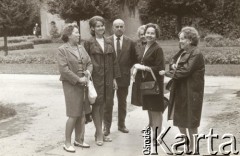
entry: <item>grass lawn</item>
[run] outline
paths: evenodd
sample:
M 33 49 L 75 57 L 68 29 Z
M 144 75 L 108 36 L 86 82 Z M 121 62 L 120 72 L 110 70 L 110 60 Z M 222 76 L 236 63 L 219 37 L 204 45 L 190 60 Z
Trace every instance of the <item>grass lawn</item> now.
M 0 64 L 0 73 L 3 74 L 59 74 L 57 64 Z M 47 58 L 56 59 L 57 48 L 62 44 L 59 43 L 53 43 L 49 44 L 46 44 L 34 45 L 34 49 L 20 50 L 13 51 L 9 51 L 9 56 L 7 57 L 20 56 L 28 56 L 30 55 L 36 57 L 41 57 L 43 56 Z M 240 65 L 224 64 L 216 64 L 214 65 L 206 65 L 206 75 L 217 76 L 240 76 Z M 169 50 L 172 51 L 178 51 L 178 42 L 173 40 L 168 40 L 170 41 L 158 41 L 165 52 L 166 54 Z M 199 47 L 203 47 L 205 43 L 200 43 Z M 171 57 L 171 55 L 165 54 L 165 57 Z M 3 52 L 1 52 L 0 55 L 3 55 Z

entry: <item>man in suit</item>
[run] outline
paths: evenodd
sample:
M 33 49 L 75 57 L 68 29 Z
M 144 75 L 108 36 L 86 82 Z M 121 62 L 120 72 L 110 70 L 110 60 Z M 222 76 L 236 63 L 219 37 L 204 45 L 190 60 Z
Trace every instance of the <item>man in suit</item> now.
M 118 88 L 116 91 L 116 93 L 118 101 L 118 130 L 124 133 L 128 133 L 130 131 L 126 128 L 125 121 L 125 120 L 127 112 L 127 101 L 126 101 L 128 93 L 128 87 L 130 84 L 130 70 L 134 63 L 136 63 L 135 49 L 134 42 L 129 38 L 124 35 L 123 34 L 125 30 L 125 26 L 124 21 L 120 19 L 116 19 L 113 23 L 113 30 L 114 34 L 108 38 L 112 41 L 112 46 L 114 47 L 119 65 L 121 73 L 121 77 L 117 78 L 117 82 Z M 104 109 L 104 135 L 109 135 L 111 126 L 112 120 L 113 105 L 106 105 Z

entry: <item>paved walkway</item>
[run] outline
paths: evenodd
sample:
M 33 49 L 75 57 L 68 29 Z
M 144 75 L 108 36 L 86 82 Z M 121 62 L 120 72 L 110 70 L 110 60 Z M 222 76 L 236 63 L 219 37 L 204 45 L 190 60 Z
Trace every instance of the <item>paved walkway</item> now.
M 31 117 L 31 122 L 26 125 L 27 127 L 20 133 L 8 137 L 0 138 L 0 155 L 17 155 L 21 156 L 30 155 L 45 155 L 68 156 L 136 156 L 142 155 L 143 143 L 143 139 L 141 131 L 148 122 L 147 113 L 138 107 L 129 106 L 131 111 L 127 114 L 126 123 L 127 127 L 131 132 L 127 134 L 122 133 L 117 130 L 117 122 L 115 117 L 112 125 L 111 136 L 114 142 L 106 143 L 101 147 L 97 146 L 94 141 L 94 136 L 95 130 L 93 124 L 91 123 L 86 126 L 85 141 L 91 145 L 91 148 L 87 149 L 80 148 L 76 148 L 76 153 L 67 153 L 62 148 L 64 137 L 64 131 L 66 118 L 64 100 L 61 84 L 58 80 L 58 75 L 52 75 L 47 76 L 41 75 L 12 75 L 2 74 L 0 77 L 0 86 L 1 90 L 0 94 L 0 98 L 2 102 L 12 103 L 17 105 L 21 103 L 26 103 L 30 104 L 31 108 L 37 108 L 37 114 Z M 212 77 L 206 76 L 205 95 L 214 93 L 219 89 L 223 89 L 240 90 L 240 77 Z M 171 127 L 165 138 L 167 145 L 169 146 L 176 141 L 175 137 L 178 131 L 175 127 Z M 212 121 L 208 119 L 208 114 L 204 113 L 210 108 L 203 106 L 203 116 L 201 124 L 200 132 Z M 168 127 L 172 125 L 172 123 L 166 121 L 167 110 L 164 114 L 163 125 L 164 127 Z M 161 147 L 159 145 L 158 150 L 158 155 L 166 155 Z M 207 154 L 206 147 L 201 152 Z M 220 111 L 225 107 L 223 106 L 218 110 Z M 116 104 L 113 111 L 116 112 Z M 128 96 L 128 101 L 130 101 L 130 96 Z M 204 134 L 208 134 L 207 130 Z

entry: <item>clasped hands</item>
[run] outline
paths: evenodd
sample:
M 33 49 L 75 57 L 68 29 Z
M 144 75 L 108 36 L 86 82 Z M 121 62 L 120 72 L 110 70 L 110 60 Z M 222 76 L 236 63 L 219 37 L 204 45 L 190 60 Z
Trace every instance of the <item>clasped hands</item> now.
M 160 72 L 159 70 L 159 75 L 165 75 L 166 73 L 166 71 L 165 70 L 161 70 Z M 176 64 L 172 64 L 171 68 L 174 70 L 176 70 L 177 67 Z
M 87 85 L 88 82 L 91 76 L 91 73 L 87 70 L 83 72 L 84 74 L 84 76 L 79 78 L 78 81 L 81 85 Z

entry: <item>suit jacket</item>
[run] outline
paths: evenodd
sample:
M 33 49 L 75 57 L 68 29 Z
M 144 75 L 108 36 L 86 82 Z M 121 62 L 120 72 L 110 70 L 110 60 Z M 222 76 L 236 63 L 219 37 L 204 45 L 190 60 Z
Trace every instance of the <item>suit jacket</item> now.
M 75 54 L 69 44 L 63 44 L 63 45 L 59 47 L 57 57 L 58 64 L 60 75 L 60 80 L 62 81 L 63 85 L 63 89 L 65 98 L 66 106 L 66 110 L 67 116 L 76 117 L 82 116 L 83 108 L 85 113 L 90 113 L 91 109 L 89 103 L 87 99 L 84 99 L 84 87 L 80 85 L 77 83 L 80 77 L 84 76 L 83 71 L 88 70 L 92 73 L 93 67 L 93 66 L 90 58 L 84 47 L 80 45 L 78 46 L 79 52 L 81 55 L 81 62 Z
M 117 55 L 117 58 L 120 69 L 121 75 L 121 77 L 116 79 L 119 87 L 128 87 L 130 84 L 130 71 L 132 66 L 137 62 L 135 49 L 135 45 L 133 41 L 129 38 L 125 36 L 123 36 L 123 39 L 121 51 L 119 55 Z M 108 38 L 111 42 L 113 47 L 114 47 L 114 39 L 113 35 Z M 114 49 L 115 52 L 116 54 L 116 52 Z M 115 49 L 117 48 L 113 48 Z
M 82 64 L 80 65 L 78 61 L 78 57 L 73 53 L 71 47 L 70 48 L 69 44 L 62 44 L 64 45 L 60 46 L 58 50 L 59 50 L 57 58 L 58 62 L 58 65 L 60 73 L 60 80 L 63 81 L 67 81 L 74 85 L 76 84 L 79 79 L 79 78 L 83 76 L 79 71 L 82 71 L 89 70 L 91 73 L 93 69 L 93 66 L 90 58 L 84 47 L 81 45 L 78 46 L 80 52 L 82 57 Z

